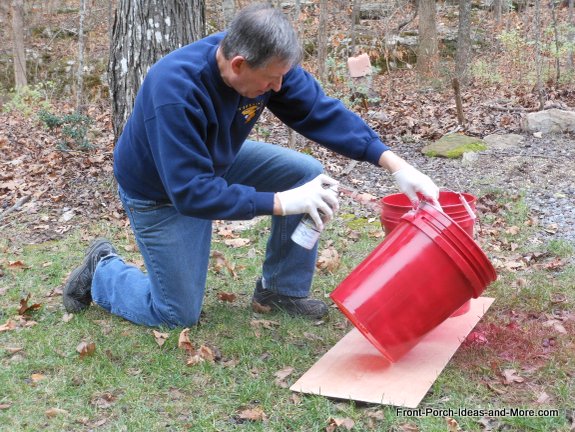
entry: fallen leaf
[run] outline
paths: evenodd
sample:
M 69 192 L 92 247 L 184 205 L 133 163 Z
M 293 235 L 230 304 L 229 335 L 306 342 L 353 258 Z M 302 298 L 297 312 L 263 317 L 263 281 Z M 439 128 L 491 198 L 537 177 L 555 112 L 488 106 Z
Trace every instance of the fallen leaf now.
M 32 381 L 32 382 L 36 383 L 45 379 L 46 379 L 46 376 L 42 374 L 38 373 L 33 373 L 30 378 Z
M 567 331 L 560 321 L 555 319 L 551 319 L 546 321 L 542 324 L 545 327 L 553 327 L 555 331 L 556 331 L 561 334 L 567 334 Z
M 551 398 L 546 392 L 542 391 L 543 392 L 540 392 L 537 398 L 536 403 L 541 404 L 547 403 Z
M 331 247 L 326 248 L 321 251 L 317 261 L 316 265 L 319 269 L 330 273 L 336 271 L 340 264 L 340 259 L 339 254 L 333 246 L 329 246 Z
M 236 238 L 232 239 L 225 239 L 224 242 L 227 246 L 238 248 L 236 247 L 242 247 L 248 245 L 251 241 L 250 239 L 242 238 Z
M 213 251 L 211 256 L 212 262 L 212 268 L 216 273 L 220 274 L 225 268 L 233 278 L 237 278 L 238 276 L 235 270 L 235 265 L 231 263 L 227 260 L 222 252 L 218 251 Z
M 215 362 L 215 357 L 216 357 L 212 349 L 205 345 L 201 345 L 198 351 L 200 356 L 205 360 L 211 363 Z
M 285 380 L 288 377 L 293 373 L 294 369 L 293 367 L 289 366 L 288 366 L 274 373 L 274 375 L 276 378 L 274 382 L 276 385 L 282 388 L 286 388 L 289 386 Z
M 497 388 L 497 387 L 490 383 L 486 383 L 487 387 L 494 392 L 501 395 L 507 393 L 507 391 L 502 389 Z
M 399 431 L 402 432 L 420 432 L 420 430 L 418 426 L 414 424 L 408 423 L 404 424 L 399 425 Z
M 350 430 L 355 426 L 355 422 L 352 419 L 348 418 L 330 418 L 329 420 L 328 427 L 326 427 L 326 431 L 333 431 L 340 428 L 345 428 L 346 430 Z
M 115 402 L 116 398 L 114 395 L 108 392 L 98 395 L 94 396 L 91 400 L 91 404 L 98 408 L 103 409 L 107 409 L 113 406 Z
M 20 300 L 20 307 L 18 311 L 19 316 L 20 315 L 24 315 L 28 312 L 34 311 L 39 309 L 42 305 L 37 303 L 30 306 L 28 306 L 28 302 L 32 294 L 28 294 L 26 298 Z
M 484 333 L 480 331 L 472 331 L 466 338 L 466 342 L 470 343 L 481 344 L 486 344 L 488 341 Z
M 181 331 L 181 332 L 179 336 L 178 344 L 178 348 L 183 349 L 188 352 L 192 352 L 194 351 L 194 347 L 189 338 L 189 334 L 190 328 L 186 328 Z
M 0 332 L 8 331 L 16 329 L 16 324 L 13 320 L 9 319 L 8 319 L 6 323 L 1 325 L 0 326 Z
M 457 421 L 455 419 L 451 418 L 446 418 L 447 428 L 448 426 L 448 432 L 457 432 L 459 429 L 459 425 Z
M 95 343 L 93 342 L 88 343 L 83 341 L 77 346 L 76 350 L 79 354 L 81 359 L 82 358 L 92 355 L 95 351 L 96 347 Z
M 504 379 L 503 384 L 508 385 L 509 385 L 513 383 L 520 383 L 524 382 L 524 378 L 518 375 L 517 376 L 517 371 L 514 369 L 505 369 L 502 373 Z
M 266 314 L 271 312 L 271 307 L 266 305 L 263 305 L 257 302 L 258 301 L 253 301 L 252 304 L 252 310 L 257 313 Z
M 267 417 L 264 411 L 259 407 L 254 407 L 256 408 L 248 408 L 243 410 L 238 413 L 238 418 L 243 420 L 254 421 L 264 421 L 268 418 Z
M 67 411 L 63 409 L 55 408 L 51 408 L 45 411 L 45 415 L 49 418 L 52 418 L 62 414 L 68 414 L 68 411 Z
M 8 267 L 12 269 L 19 270 L 24 270 L 29 268 L 25 263 L 19 260 L 15 261 L 12 261 L 8 262 Z
M 13 405 L 10 403 L 0 403 L 0 410 L 4 410 L 8 409 Z
M 270 320 L 261 319 L 255 320 L 256 319 L 252 320 L 251 319 L 250 325 L 255 328 L 260 328 L 262 327 L 267 329 L 271 329 L 276 326 L 279 326 L 280 324 L 279 322 Z
M 237 297 L 236 294 L 232 293 L 223 292 L 219 292 L 217 295 L 217 298 L 222 301 L 226 302 L 230 302 L 230 303 L 235 301 Z
M 169 336 L 169 333 L 164 333 L 153 330 L 153 334 L 156 342 L 158 344 L 161 348 L 166 341 Z

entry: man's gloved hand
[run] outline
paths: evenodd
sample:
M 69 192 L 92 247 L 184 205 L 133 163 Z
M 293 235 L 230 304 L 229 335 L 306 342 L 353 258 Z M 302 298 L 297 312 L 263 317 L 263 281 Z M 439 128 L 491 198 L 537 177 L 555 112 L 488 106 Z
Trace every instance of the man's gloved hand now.
M 439 189 L 429 177 L 419 171 L 411 165 L 407 165 L 392 174 L 401 192 L 402 192 L 408 197 L 415 207 L 419 204 L 418 192 L 433 204 L 441 208 L 438 201 L 439 195 Z
M 334 211 L 339 208 L 337 192 L 338 182 L 326 175 L 321 174 L 309 182 L 296 188 L 282 192 L 276 194 L 280 204 L 283 216 L 290 215 L 308 213 L 311 217 L 319 229 L 323 229 L 323 223 L 333 219 Z

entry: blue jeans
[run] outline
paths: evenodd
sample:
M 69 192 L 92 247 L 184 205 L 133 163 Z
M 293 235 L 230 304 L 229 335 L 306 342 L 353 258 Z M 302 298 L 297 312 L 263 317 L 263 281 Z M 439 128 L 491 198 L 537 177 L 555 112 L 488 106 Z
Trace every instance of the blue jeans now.
M 124 262 L 120 257 L 110 256 L 101 260 L 96 269 L 92 284 L 92 295 L 94 302 L 110 312 L 138 324 L 150 326 L 189 326 L 198 322 L 203 302 L 210 254 L 212 221 L 179 214 L 171 204 L 131 198 L 119 187 L 119 195 L 128 216 L 147 270 L 146 272 Z M 260 191 L 277 192 L 293 188 L 311 180 L 324 171 L 322 165 L 312 157 L 275 145 L 246 140 L 236 159 L 224 177 L 229 184 L 235 183 L 253 186 Z M 311 285 L 317 256 L 317 246 L 309 251 L 289 239 L 302 215 L 286 216 L 272 216 L 272 225 L 262 269 L 267 288 L 284 295 L 299 297 L 308 296 Z

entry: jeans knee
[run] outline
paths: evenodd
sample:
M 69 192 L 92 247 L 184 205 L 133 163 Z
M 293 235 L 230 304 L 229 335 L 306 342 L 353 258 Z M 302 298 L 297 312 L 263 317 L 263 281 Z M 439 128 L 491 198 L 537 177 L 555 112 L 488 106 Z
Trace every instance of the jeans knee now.
M 323 164 L 313 157 L 308 155 L 304 155 L 305 157 L 301 164 L 297 165 L 300 170 L 301 179 L 305 182 L 312 180 L 316 177 L 324 172 Z
M 183 327 L 190 327 L 195 325 L 199 323 L 200 317 L 200 311 L 196 311 L 191 308 L 187 310 L 172 310 L 164 314 L 163 318 L 164 324 L 170 328 Z

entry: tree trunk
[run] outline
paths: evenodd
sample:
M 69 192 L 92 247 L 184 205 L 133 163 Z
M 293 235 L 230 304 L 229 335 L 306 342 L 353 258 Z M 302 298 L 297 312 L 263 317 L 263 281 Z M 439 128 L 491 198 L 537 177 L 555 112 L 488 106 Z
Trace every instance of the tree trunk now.
M 573 47 L 575 44 L 575 33 L 574 29 L 575 27 L 574 10 L 574 6 L 575 0 L 569 0 L 568 7 L 568 22 L 570 26 L 569 36 L 568 39 L 571 43 L 570 47 L 567 54 L 567 69 L 571 72 L 573 72 L 575 68 L 574 53 Z
M 419 0 L 418 4 L 419 26 L 419 43 L 417 61 L 417 68 L 421 76 L 426 77 L 432 76 L 437 66 L 439 58 L 438 53 L 438 41 L 436 23 L 436 7 L 435 0 Z
M 205 35 L 205 0 L 150 0 L 143 2 L 136 0 L 118 0 L 112 33 L 109 68 L 110 88 L 112 102 L 114 135 L 118 138 L 131 112 L 133 103 L 138 90 L 148 70 L 157 60 L 171 51 L 199 39 Z
M 328 0 L 320 0 L 320 13 L 319 17 L 318 40 L 318 75 L 319 81 L 323 84 L 325 84 L 326 80 L 327 41 L 327 26 L 328 4 Z
M 83 79 L 84 75 L 83 71 L 84 65 L 84 22 L 86 11 L 86 0 L 80 0 L 80 14 L 79 19 L 78 42 L 78 62 L 77 77 L 76 100 L 76 110 L 79 114 L 83 112 Z
M 222 7 L 223 23 L 223 27 L 226 28 L 230 23 L 235 15 L 235 1 L 233 0 L 222 0 Z
M 468 71 L 471 58 L 471 0 L 459 0 L 459 21 L 456 56 L 456 76 L 460 84 L 465 84 L 468 79 Z
M 501 21 L 503 4 L 503 0 L 494 0 L 493 4 L 494 16 L 496 22 L 498 25 Z
M 24 0 L 12 0 L 11 6 L 13 45 L 13 58 L 15 82 L 15 87 L 16 89 L 27 86 L 26 64 L 24 38 Z

